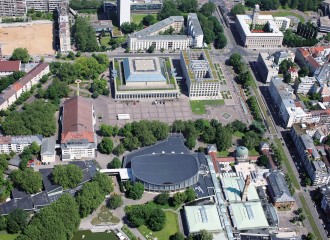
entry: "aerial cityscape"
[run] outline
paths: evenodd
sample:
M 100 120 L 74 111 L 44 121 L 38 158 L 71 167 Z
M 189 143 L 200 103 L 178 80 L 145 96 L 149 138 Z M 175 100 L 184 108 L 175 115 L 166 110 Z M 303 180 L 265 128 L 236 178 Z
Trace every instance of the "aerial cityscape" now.
M 209 0 L 0 0 L 0 240 L 266 240 L 330 240 L 330 0 Z

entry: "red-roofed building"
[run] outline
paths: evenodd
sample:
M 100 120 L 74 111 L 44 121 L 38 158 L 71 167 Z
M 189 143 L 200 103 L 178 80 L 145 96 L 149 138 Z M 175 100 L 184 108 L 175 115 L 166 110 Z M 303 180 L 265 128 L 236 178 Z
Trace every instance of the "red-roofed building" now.
M 6 76 L 12 74 L 13 72 L 20 71 L 21 67 L 21 61 L 1 61 L 0 59 L 0 77 Z
M 62 148 L 62 160 L 70 160 L 86 158 L 95 158 L 95 152 L 97 143 L 96 140 L 96 136 L 94 130 L 95 119 L 93 106 L 92 102 L 88 99 L 80 96 L 74 96 L 64 102 L 63 106 L 62 121 L 61 150 Z

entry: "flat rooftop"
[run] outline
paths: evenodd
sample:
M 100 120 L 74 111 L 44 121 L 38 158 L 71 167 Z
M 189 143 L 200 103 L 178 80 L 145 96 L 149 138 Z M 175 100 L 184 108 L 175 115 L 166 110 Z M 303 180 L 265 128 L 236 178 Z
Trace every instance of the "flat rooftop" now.
M 204 205 L 200 206 L 185 206 L 184 209 L 186 217 L 189 233 L 194 233 L 198 232 L 203 229 L 204 229 L 210 232 L 219 232 L 223 230 L 222 227 L 218 213 L 218 211 L 216 205 Z
M 223 186 L 225 198 L 231 202 L 241 202 L 242 195 L 245 184 L 243 178 L 239 177 L 223 177 L 222 180 L 224 187 Z M 259 199 L 255 186 L 251 183 L 248 188 L 248 192 L 247 197 L 248 201 L 258 201 Z

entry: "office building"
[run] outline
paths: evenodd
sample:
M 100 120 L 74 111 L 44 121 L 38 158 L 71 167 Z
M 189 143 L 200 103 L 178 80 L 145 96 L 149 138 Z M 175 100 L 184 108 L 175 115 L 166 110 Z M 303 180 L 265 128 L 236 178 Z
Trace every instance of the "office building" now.
M 119 26 L 126 22 L 130 23 L 131 19 L 130 4 L 130 0 L 117 0 L 117 14 Z
M 40 146 L 42 142 L 42 136 L 40 135 L 29 135 L 27 136 L 1 136 L 0 139 L 0 152 L 3 153 L 9 154 L 10 152 L 21 153 L 24 149 L 24 148 L 29 146 L 34 142 L 38 144 Z
M 66 1 L 62 1 L 64 2 L 61 2 L 57 9 L 58 15 L 58 26 L 59 44 L 59 48 L 58 50 L 63 53 L 68 52 L 72 50 L 71 47 L 70 27 L 69 10 L 69 3 Z
M 236 25 L 242 41 L 245 48 L 252 49 L 265 49 L 278 48 L 282 46 L 282 42 L 284 36 L 281 30 L 285 30 L 289 27 L 290 23 L 290 19 L 285 17 L 274 17 L 271 15 L 260 15 L 259 5 L 256 5 L 252 15 L 236 15 Z M 258 26 L 268 24 L 268 30 L 256 28 Z M 252 26 L 252 29 L 249 27 Z
M 96 137 L 94 130 L 95 118 L 94 113 L 94 109 L 93 105 L 89 99 L 84 98 L 80 96 L 74 96 L 65 101 L 63 105 L 63 111 L 61 119 L 62 123 L 61 146 L 62 156 L 62 160 L 70 160 L 87 158 L 91 159 L 95 158 L 95 153 L 97 144 Z
M 220 99 L 220 85 L 221 85 L 208 51 L 206 50 L 190 50 L 184 51 L 181 52 L 180 61 L 181 66 L 186 82 L 188 89 L 189 98 L 198 100 L 213 99 Z
M 11 17 L 11 16 L 15 17 L 22 16 L 26 15 L 27 11 L 26 0 L 0 0 L 0 17 Z
M 328 168 L 322 160 L 321 162 L 321 157 L 316 148 L 313 139 L 302 129 L 298 126 L 294 125 L 291 129 L 290 132 L 297 151 L 299 155 L 300 159 L 306 170 L 308 175 L 313 183 L 313 185 L 321 185 L 328 184 L 330 177 L 329 169 Z
M 195 48 L 202 48 L 204 43 L 203 41 L 204 35 L 196 13 L 189 13 L 187 18 L 187 22 L 188 36 L 189 34 L 192 38 L 192 41 L 191 46 Z
M 130 4 L 130 8 L 131 14 L 153 14 L 157 13 L 161 10 L 162 6 L 163 5 L 162 0 L 132 0 Z M 109 13 L 116 12 L 117 8 L 117 2 L 106 1 L 104 2 L 103 3 L 103 10 L 105 13 Z

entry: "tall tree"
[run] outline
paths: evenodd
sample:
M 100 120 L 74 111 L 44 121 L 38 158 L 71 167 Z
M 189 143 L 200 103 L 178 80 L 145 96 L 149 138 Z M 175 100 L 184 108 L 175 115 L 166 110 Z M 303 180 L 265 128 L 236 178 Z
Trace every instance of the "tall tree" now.
M 104 137 L 100 143 L 98 145 L 98 150 L 102 153 L 106 154 L 110 154 L 112 152 L 113 148 L 113 142 L 111 138 L 105 137 Z
M 215 11 L 216 7 L 214 3 L 208 2 L 209 3 L 205 3 L 200 9 L 200 13 L 201 13 L 207 17 L 212 16 L 213 12 Z
M 61 185 L 64 189 L 70 188 L 74 188 L 82 181 L 83 175 L 82 169 L 73 164 L 70 164 L 66 165 L 56 165 L 52 174 L 52 180 L 53 180 L 55 184 Z
M 14 211 L 10 213 L 7 217 L 7 231 L 10 233 L 18 233 L 24 229 L 27 226 L 28 222 L 28 213 L 21 209 L 15 209 Z
M 13 52 L 11 58 L 10 56 L 10 60 L 21 60 L 23 64 L 24 63 L 28 63 L 30 59 L 30 56 L 27 49 L 25 48 L 15 48 Z
M 231 13 L 235 16 L 241 14 L 245 14 L 245 8 L 243 4 L 239 3 L 240 4 L 236 4 L 231 10 Z
M 28 168 L 23 171 L 19 170 L 15 170 L 11 173 L 10 177 L 16 187 L 21 189 L 26 192 L 32 194 L 40 192 L 42 189 L 42 177 L 40 173 L 38 172 L 34 172 L 32 168 Z
M 97 182 L 88 182 L 84 184 L 82 189 L 78 193 L 76 199 L 79 206 L 79 209 L 81 217 L 86 217 L 100 205 L 104 199 L 104 195 L 102 195 L 100 188 Z

